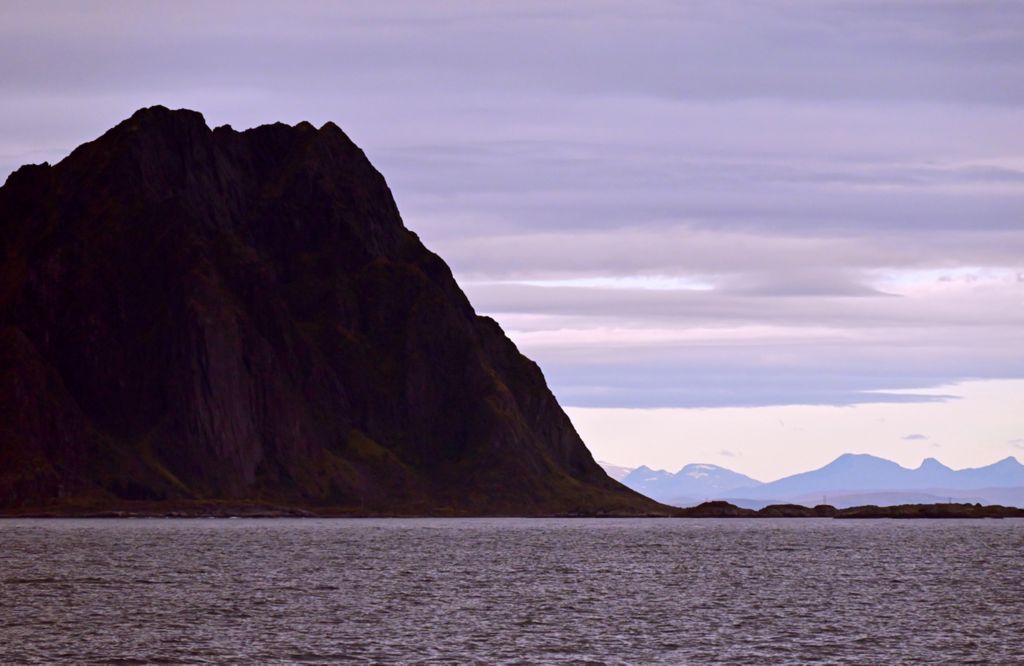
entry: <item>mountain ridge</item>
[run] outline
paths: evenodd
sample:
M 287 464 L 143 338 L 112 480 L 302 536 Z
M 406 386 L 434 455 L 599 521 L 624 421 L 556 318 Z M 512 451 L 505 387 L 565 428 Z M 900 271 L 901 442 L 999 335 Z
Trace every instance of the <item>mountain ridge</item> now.
M 758 485 L 759 481 L 716 465 L 692 463 L 683 467 L 674 474 L 661 470 L 653 470 L 643 465 L 623 477 L 622 483 L 648 496 L 657 498 L 670 504 L 678 500 L 706 499 L 712 496 Z
M 676 480 L 689 465 L 675 474 L 642 466 L 623 478 L 624 483 L 654 498 L 671 504 L 690 505 L 710 499 L 725 500 L 745 506 L 762 506 L 778 500 L 813 506 L 828 496 L 842 506 L 853 506 L 840 498 L 849 498 L 849 502 L 868 504 L 893 500 L 904 504 L 909 497 L 920 503 L 944 501 L 952 497 L 971 500 L 1024 506 L 1024 466 L 1012 455 L 985 466 L 955 470 L 932 458 L 926 458 L 915 468 L 904 467 L 892 461 L 868 454 L 845 453 L 820 468 L 791 475 L 769 482 L 718 488 L 687 485 Z M 726 472 L 732 471 L 716 466 L 708 466 Z

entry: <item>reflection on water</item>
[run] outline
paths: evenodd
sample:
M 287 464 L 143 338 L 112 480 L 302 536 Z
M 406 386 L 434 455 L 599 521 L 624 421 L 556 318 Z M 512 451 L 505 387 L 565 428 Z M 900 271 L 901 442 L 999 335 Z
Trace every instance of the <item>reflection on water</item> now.
M 429 519 L 417 520 L 44 520 L 0 521 L 0 662 L 240 663 L 407 662 L 414 661 L 663 663 L 1024 663 L 1024 520 L 968 521 Z

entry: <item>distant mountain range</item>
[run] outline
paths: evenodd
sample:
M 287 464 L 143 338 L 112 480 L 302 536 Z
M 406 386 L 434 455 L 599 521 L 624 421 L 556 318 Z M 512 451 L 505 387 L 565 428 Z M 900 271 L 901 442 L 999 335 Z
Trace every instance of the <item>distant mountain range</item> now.
M 662 497 L 673 501 L 682 500 L 687 504 L 699 502 L 708 499 L 719 499 L 730 495 L 732 491 L 765 485 L 749 477 L 715 465 L 705 464 L 688 464 L 675 474 L 662 470 L 653 470 L 644 466 L 635 469 L 621 479 L 622 483 L 635 490 L 650 497 Z
M 600 461 L 597 461 L 599 465 L 603 468 L 608 475 L 610 477 L 617 481 L 621 481 L 632 472 L 634 471 L 634 468 L 616 465 Z
M 675 473 L 641 466 L 621 476 L 623 468 L 614 469 L 625 485 L 659 501 L 679 506 L 687 506 L 710 500 L 725 500 L 743 507 L 758 508 L 773 503 L 788 502 L 810 506 L 826 502 L 841 508 L 869 504 L 885 505 L 942 502 L 953 500 L 1024 507 L 1024 466 L 1012 456 L 984 467 L 953 470 L 933 458 L 926 459 L 915 469 L 905 468 L 892 461 L 865 454 L 845 454 L 821 468 L 765 483 L 719 466 L 707 464 L 689 464 Z

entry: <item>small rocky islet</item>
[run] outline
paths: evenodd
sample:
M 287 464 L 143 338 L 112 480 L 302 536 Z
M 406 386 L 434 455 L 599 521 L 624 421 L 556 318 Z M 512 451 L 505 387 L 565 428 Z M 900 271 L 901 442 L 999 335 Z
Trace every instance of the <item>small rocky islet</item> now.
M 1024 509 L 1012 507 L 963 503 L 917 504 L 886 506 L 860 506 L 841 509 L 825 504 L 813 507 L 791 504 L 770 505 L 758 510 L 742 508 L 724 501 L 710 501 L 691 507 L 680 509 L 675 517 L 700 518 L 826 518 L 849 519 L 971 519 L 1024 517 Z

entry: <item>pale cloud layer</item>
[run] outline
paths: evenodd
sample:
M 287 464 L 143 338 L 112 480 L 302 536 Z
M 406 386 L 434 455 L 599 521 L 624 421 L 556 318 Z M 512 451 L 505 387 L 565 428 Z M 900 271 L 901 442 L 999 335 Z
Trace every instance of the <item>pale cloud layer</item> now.
M 926 390 L 962 381 L 1024 378 L 1024 4 L 996 2 L 588 2 L 442 3 L 5 2 L 0 8 L 0 176 L 24 162 L 54 161 L 146 104 L 196 108 L 214 125 L 333 120 L 343 127 L 387 177 L 408 225 L 449 262 L 478 311 L 492 315 L 542 368 L 563 404 L 584 407 L 733 407 L 779 405 L 952 405 L 948 390 Z

